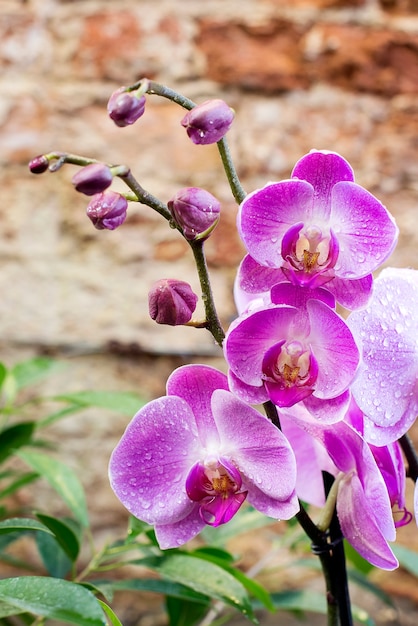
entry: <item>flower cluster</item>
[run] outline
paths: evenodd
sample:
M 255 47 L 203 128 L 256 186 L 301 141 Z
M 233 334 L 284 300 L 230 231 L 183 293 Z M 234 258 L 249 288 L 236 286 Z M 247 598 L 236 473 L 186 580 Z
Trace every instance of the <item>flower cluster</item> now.
M 239 201 L 237 227 L 246 251 L 235 278 L 234 293 L 238 315 L 225 333 L 217 319 L 202 249 L 221 217 L 221 203 L 207 191 L 196 187 L 182 188 L 164 205 L 142 189 L 125 167 L 89 162 L 73 179 L 76 190 L 93 197 L 86 212 L 97 228 L 115 229 L 126 219 L 127 197 L 108 189 L 115 175 L 122 177 L 139 200 L 160 212 L 192 247 L 199 270 L 206 318 L 202 323 L 191 322 L 199 298 L 185 281 L 163 278 L 153 286 L 149 295 L 149 315 L 158 323 L 207 327 L 223 350 L 228 374 L 204 365 L 187 365 L 175 370 L 168 380 L 166 395 L 149 403 L 136 414 L 111 456 L 109 476 L 117 497 L 135 517 L 154 525 L 158 542 L 163 549 L 181 546 L 208 525 L 216 527 L 230 521 L 245 501 L 267 516 L 287 520 L 299 513 L 302 501 L 323 508 L 323 520 L 317 526 L 326 533 L 335 511 L 343 537 L 371 564 L 389 570 L 398 566 L 389 542 L 395 539 L 396 527 L 409 522 L 412 516 L 405 504 L 405 470 L 400 445 L 418 412 L 418 271 L 385 268 L 375 280 L 373 275 L 390 256 L 399 237 L 395 221 L 380 201 L 355 181 L 351 165 L 337 153 L 313 150 L 297 162 L 289 179 L 270 183 L 246 196 L 242 189 L 232 189 Z M 222 143 L 235 114 L 222 100 L 211 100 L 197 106 L 185 100 L 188 111 L 181 123 L 195 144 Z M 107 107 L 111 118 L 118 126 L 132 125 L 143 113 L 148 82 L 116 91 Z M 43 173 L 56 155 L 41 155 L 29 164 L 33 173 Z M 416 486 L 414 515 L 418 518 L 418 490 Z M 323 475 L 334 477 L 330 491 Z M 148 92 L 157 94 L 159 87 L 153 83 Z M 252 406 L 263 404 L 267 416 Z
M 133 514 L 155 525 L 161 547 L 174 547 L 192 538 L 206 523 L 215 526 L 229 521 L 245 500 L 267 515 L 288 520 L 298 509 L 295 493 L 304 501 L 323 507 L 326 499 L 322 477 L 324 470 L 335 477 L 336 508 L 342 532 L 360 554 L 376 566 L 392 570 L 398 563 L 388 543 L 395 539 L 395 523 L 392 509 L 400 514 L 399 525 L 411 519 L 405 507 L 405 473 L 396 441 L 410 426 L 418 410 L 416 384 L 418 279 L 413 270 L 385 270 L 373 285 L 373 273 L 389 256 L 397 242 L 398 230 L 388 211 L 375 197 L 355 182 L 351 166 L 337 153 L 313 151 L 297 162 L 290 179 L 271 184 L 246 196 L 239 208 L 238 228 L 248 253 L 240 265 L 234 289 L 239 315 L 227 331 L 223 347 L 228 369 L 227 376 L 203 366 L 187 366 L 176 371 L 168 382 L 167 397 L 152 402 L 137 414 L 114 452 L 109 470 L 115 493 Z M 271 403 L 277 409 L 284 435 L 272 423 L 249 405 Z M 176 220 L 189 215 L 191 205 L 176 200 Z M 337 302 L 352 312 L 346 320 L 336 309 Z

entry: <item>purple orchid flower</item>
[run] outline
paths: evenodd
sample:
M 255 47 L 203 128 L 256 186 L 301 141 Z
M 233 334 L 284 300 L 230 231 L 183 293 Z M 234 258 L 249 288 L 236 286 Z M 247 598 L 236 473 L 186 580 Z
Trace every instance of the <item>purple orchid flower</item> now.
M 320 483 L 322 471 L 327 471 L 336 477 L 336 510 L 343 535 L 361 556 L 377 567 L 388 570 L 394 570 L 399 564 L 388 543 L 395 540 L 396 534 L 390 499 L 385 481 L 378 467 L 368 444 L 350 424 L 344 421 L 329 426 L 320 424 L 310 416 L 305 407 L 299 405 L 280 412 L 281 425 L 296 455 L 298 471 L 297 489 L 299 496 L 314 504 L 322 503 L 323 491 Z M 300 476 L 309 476 L 309 484 L 313 487 L 311 491 L 305 488 L 301 493 L 299 487 L 301 483 Z M 322 447 L 322 453 L 317 450 L 318 442 Z M 304 435 L 296 435 L 298 428 Z M 324 457 L 324 450 L 330 458 Z M 314 440 L 309 443 L 309 436 Z
M 372 444 L 379 446 L 395 441 L 408 431 L 414 422 L 418 413 L 418 396 L 417 383 L 418 361 L 418 270 L 385 268 L 375 281 L 373 294 L 369 306 L 364 310 L 354 312 L 347 318 L 347 323 L 358 342 L 362 344 L 363 364 L 358 376 L 352 387 L 353 396 L 364 415 L 364 438 Z
M 406 489 L 406 472 L 400 444 L 396 441 L 384 446 L 376 446 L 369 444 L 369 447 L 385 482 L 395 519 L 395 526 L 398 527 L 408 524 L 412 519 L 412 515 L 406 507 L 405 491 Z M 351 425 L 362 437 L 364 434 L 364 415 L 353 399 L 351 399 L 350 407 L 345 417 L 345 421 Z
M 348 308 L 356 308 L 365 304 L 372 288 L 372 274 L 393 251 L 397 240 L 398 230 L 394 221 L 384 206 L 370 193 L 354 182 L 353 172 L 348 162 L 335 152 L 313 151 L 301 158 L 293 170 L 291 179 L 269 184 L 247 196 L 241 205 L 238 217 L 238 228 L 243 241 L 253 260 L 259 265 L 280 270 L 282 278 L 302 286 L 317 287 L 325 284 L 339 302 Z
M 242 402 L 229 391 L 226 376 L 216 369 L 201 365 L 188 365 L 175 370 L 167 382 L 167 396 L 154 400 L 141 409 L 135 416 L 112 454 L 109 471 L 112 488 L 125 507 L 136 517 L 155 526 L 156 537 L 162 549 L 173 548 L 183 544 L 199 533 L 206 524 L 216 526 L 228 522 L 246 500 L 262 513 L 275 518 L 289 519 L 297 513 L 299 506 L 295 493 L 296 467 L 293 453 L 284 435 L 266 418 L 257 411 Z
M 279 407 L 288 407 L 302 401 L 317 418 L 329 423 L 342 419 L 348 406 L 350 395 L 348 389 L 354 378 L 359 362 L 359 352 L 351 333 L 344 321 L 329 305 L 334 303 L 332 295 L 322 288 L 312 289 L 297 287 L 289 283 L 283 283 L 275 286 L 271 293 L 273 304 L 242 316 L 233 323 L 228 331 L 224 345 L 225 356 L 230 369 L 229 378 L 232 391 L 245 402 L 257 404 L 270 400 Z M 275 301 L 284 303 L 276 306 Z

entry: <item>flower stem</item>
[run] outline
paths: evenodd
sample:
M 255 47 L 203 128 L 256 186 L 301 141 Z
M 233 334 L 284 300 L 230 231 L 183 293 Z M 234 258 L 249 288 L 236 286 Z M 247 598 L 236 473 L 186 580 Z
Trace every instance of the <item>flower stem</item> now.
M 141 186 L 132 174 L 128 167 L 126 168 L 126 172 L 118 175 L 133 192 L 140 203 L 147 205 L 163 216 L 166 220 L 171 221 L 172 219 L 170 211 L 164 203 L 147 191 Z
M 225 136 L 217 144 L 224 170 L 227 177 L 230 188 L 236 202 L 240 204 L 245 197 L 246 193 L 243 188 L 240 181 L 234 164 L 231 156 L 229 147 Z M 142 86 L 146 88 L 146 93 L 160 96 L 174 102 L 187 110 L 190 110 L 197 106 L 195 102 L 166 86 L 144 78 L 133 85 L 129 87 L 129 91 L 136 90 Z
M 412 441 L 408 434 L 404 434 L 399 440 L 401 446 L 408 464 L 407 476 L 411 478 L 415 483 L 418 479 L 418 456 Z
M 204 250 L 203 241 L 199 240 L 188 241 L 194 256 L 202 292 L 202 298 L 205 309 L 206 323 L 205 325 L 214 338 L 217 344 L 221 347 L 225 336 L 225 334 L 218 316 L 214 300 Z
M 353 626 L 353 622 L 349 592 L 343 536 L 337 514 L 336 508 L 329 527 L 330 553 L 330 561 L 326 565 L 330 582 L 330 587 L 327 587 L 327 599 L 329 616 L 334 613 L 337 606 L 339 620 L 335 624 L 341 626 Z M 328 496 L 334 482 L 334 477 L 326 472 L 323 472 L 324 488 Z M 334 621 L 330 623 L 334 626 Z
M 230 188 L 235 200 L 238 205 L 244 200 L 246 193 L 242 186 L 240 181 L 232 159 L 228 144 L 225 137 L 216 143 L 218 147 L 225 173 L 227 177 Z

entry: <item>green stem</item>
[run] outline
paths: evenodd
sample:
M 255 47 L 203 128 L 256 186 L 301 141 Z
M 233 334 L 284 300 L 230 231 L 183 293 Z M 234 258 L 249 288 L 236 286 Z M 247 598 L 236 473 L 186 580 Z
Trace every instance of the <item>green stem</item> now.
M 173 220 L 170 212 L 166 205 L 157 198 L 143 188 L 134 177 L 129 169 L 127 167 L 127 172 L 119 174 L 119 176 L 136 196 L 139 202 L 152 208 L 170 222 Z
M 204 242 L 200 240 L 188 241 L 194 256 L 202 292 L 202 299 L 204 304 L 206 320 L 206 327 L 214 338 L 217 344 L 221 347 L 225 336 L 225 334 L 219 319 L 216 309 L 211 286 L 204 250 Z
M 234 164 L 231 156 L 229 147 L 225 136 L 217 144 L 224 170 L 226 175 L 233 195 L 238 205 L 245 198 L 246 194 L 241 184 Z M 163 97 L 172 101 L 179 105 L 185 109 L 190 110 L 197 106 L 196 103 L 170 88 L 151 80 L 142 79 L 130 87 L 128 91 L 133 91 L 146 86 L 146 93 Z
M 216 143 L 220 154 L 225 173 L 226 174 L 231 191 L 237 204 L 241 204 L 245 197 L 246 193 L 242 186 L 233 162 L 226 138 L 225 137 Z

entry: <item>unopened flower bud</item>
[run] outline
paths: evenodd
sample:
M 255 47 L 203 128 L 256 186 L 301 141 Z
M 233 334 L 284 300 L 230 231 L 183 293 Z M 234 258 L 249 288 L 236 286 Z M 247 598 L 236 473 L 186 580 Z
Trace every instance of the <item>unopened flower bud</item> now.
M 132 124 L 144 114 L 146 99 L 144 94 L 139 96 L 134 92 L 130 92 L 126 91 L 125 87 L 121 87 L 112 94 L 108 102 L 107 109 L 109 115 L 116 125 L 120 127 L 124 127 Z
M 193 143 L 202 145 L 215 143 L 222 139 L 229 129 L 233 121 L 235 113 L 222 99 L 213 99 L 196 106 L 187 113 L 182 120 L 181 123 L 186 129 L 188 135 Z
M 95 227 L 100 230 L 104 229 L 113 230 L 122 224 L 126 219 L 128 203 L 125 197 L 116 192 L 111 191 L 107 191 L 95 195 L 87 207 L 86 213 Z
M 31 172 L 35 174 L 39 174 L 43 173 L 47 170 L 49 166 L 49 162 L 48 158 L 44 155 L 38 155 L 32 159 L 29 163 L 29 168 Z
M 197 304 L 198 297 L 192 290 L 191 286 L 186 282 L 174 279 L 161 279 L 155 283 L 149 293 L 149 311 L 151 318 L 160 324 L 165 324 L 173 326 L 185 324 L 190 321 Z
M 91 196 L 102 192 L 110 186 L 113 178 L 112 172 L 108 166 L 102 163 L 94 163 L 84 167 L 73 176 L 72 181 L 76 190 L 86 195 Z
M 168 207 L 175 221 L 181 228 L 186 239 L 190 240 L 199 239 L 206 239 L 211 233 L 216 226 L 219 220 L 221 207 L 219 201 L 211 194 L 203 189 L 194 187 L 180 189 L 168 203 Z

